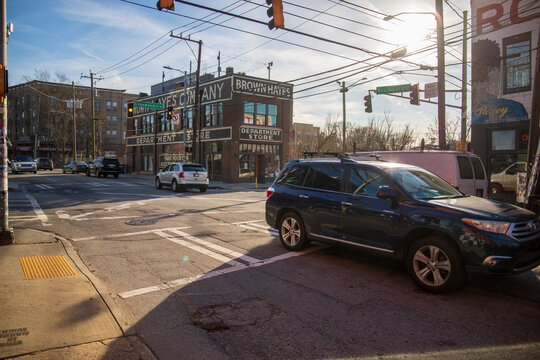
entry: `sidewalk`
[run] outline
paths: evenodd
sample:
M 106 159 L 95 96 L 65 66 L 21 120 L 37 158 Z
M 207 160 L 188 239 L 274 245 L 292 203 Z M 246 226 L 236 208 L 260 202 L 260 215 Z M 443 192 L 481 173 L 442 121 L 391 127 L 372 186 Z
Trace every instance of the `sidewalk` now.
M 35 359 L 39 360 L 50 359 L 155 359 L 152 353 L 137 336 L 124 334 L 109 307 L 112 302 L 107 303 L 94 286 L 92 276 L 78 257 L 68 241 L 57 239 L 50 233 L 24 229 L 15 231 L 15 244 L 0 246 L 0 302 L 2 306 L 0 321 L 0 358 Z

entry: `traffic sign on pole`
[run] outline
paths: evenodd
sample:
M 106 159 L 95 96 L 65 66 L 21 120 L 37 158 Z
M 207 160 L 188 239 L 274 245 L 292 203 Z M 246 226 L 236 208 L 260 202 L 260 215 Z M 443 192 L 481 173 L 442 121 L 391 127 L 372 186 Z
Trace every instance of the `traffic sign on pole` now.
M 432 83 L 429 83 L 425 84 L 424 89 L 424 98 L 428 99 L 431 98 L 438 97 L 438 83 L 436 82 Z
M 376 94 L 377 94 L 400 93 L 409 91 L 410 89 L 410 84 L 405 84 L 401 85 L 397 85 L 389 86 L 377 87 L 376 90 Z
M 134 105 L 135 107 L 150 108 L 148 109 L 162 110 L 164 109 L 163 104 L 159 103 L 154 103 L 138 101 L 134 101 Z

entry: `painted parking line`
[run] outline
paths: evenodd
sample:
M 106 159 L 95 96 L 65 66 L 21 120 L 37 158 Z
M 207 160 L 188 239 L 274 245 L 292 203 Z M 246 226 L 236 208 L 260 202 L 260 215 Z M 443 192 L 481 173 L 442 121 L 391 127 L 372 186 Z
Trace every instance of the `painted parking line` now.
M 25 195 L 30 202 L 32 206 L 33 210 L 37 217 L 41 222 L 43 226 L 53 226 L 51 225 L 53 224 L 49 223 L 48 218 L 39 205 L 35 198 L 34 198 L 30 195 L 26 193 Z
M 195 276 L 175 280 L 162 284 L 146 287 L 124 292 L 118 294 L 121 298 L 125 299 L 157 291 L 171 289 L 171 290 L 177 287 L 190 284 L 198 281 L 232 273 L 238 271 L 257 267 L 267 265 L 294 257 L 300 256 L 323 249 L 327 246 L 315 246 L 305 250 L 297 252 L 288 252 L 268 259 L 260 260 L 257 262 L 239 266 L 233 266 L 228 268 L 211 271 L 207 273 Z
M 232 223 L 232 225 L 233 225 L 250 230 L 258 232 L 265 234 L 269 234 L 275 236 L 279 236 L 279 235 L 278 231 L 272 228 L 265 224 L 258 224 L 265 221 L 263 220 L 255 220 L 253 221 L 248 221 Z
M 170 228 L 154 229 L 135 232 L 109 235 L 99 236 L 95 236 L 79 238 L 71 239 L 74 241 L 81 241 L 96 240 L 96 239 L 100 240 L 104 240 L 116 238 L 127 237 L 153 233 L 156 231 L 165 231 L 174 229 L 175 230 L 181 230 L 191 228 L 189 227 L 178 227 L 176 228 Z

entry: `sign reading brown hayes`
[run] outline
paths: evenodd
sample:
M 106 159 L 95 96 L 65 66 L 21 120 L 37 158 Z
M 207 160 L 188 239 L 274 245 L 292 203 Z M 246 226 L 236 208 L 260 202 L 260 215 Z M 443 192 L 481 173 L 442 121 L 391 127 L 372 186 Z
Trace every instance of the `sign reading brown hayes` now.
M 243 140 L 265 141 L 278 142 L 282 141 L 282 129 L 263 127 L 258 127 L 240 126 L 240 139 Z

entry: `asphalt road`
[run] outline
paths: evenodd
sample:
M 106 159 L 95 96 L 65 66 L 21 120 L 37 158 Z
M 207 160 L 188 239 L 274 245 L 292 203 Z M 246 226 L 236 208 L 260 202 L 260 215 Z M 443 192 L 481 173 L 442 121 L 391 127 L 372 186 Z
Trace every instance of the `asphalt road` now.
M 517 276 L 499 277 L 475 276 L 459 291 L 443 295 L 425 293 L 414 286 L 402 265 L 369 254 L 317 244 L 300 253 L 288 252 L 282 248 L 274 230 L 268 228 L 264 220 L 265 190 L 211 189 L 204 194 L 196 191 L 175 194 L 169 189 L 155 190 L 152 180 L 125 175 L 118 179 L 62 174 L 57 170 L 31 174 L 9 175 L 10 226 L 51 232 L 72 242 L 82 260 L 99 281 L 96 286 L 111 305 L 111 309 L 126 333 L 137 333 L 160 359 L 298 359 L 385 358 L 500 359 L 540 359 L 540 268 Z

